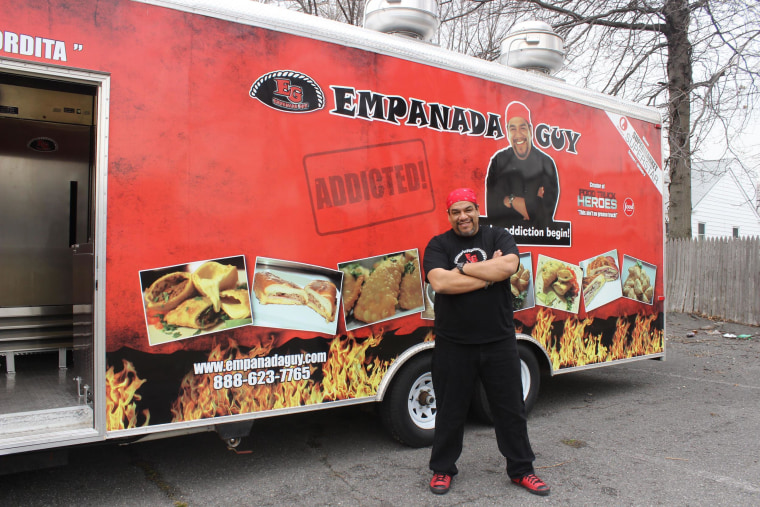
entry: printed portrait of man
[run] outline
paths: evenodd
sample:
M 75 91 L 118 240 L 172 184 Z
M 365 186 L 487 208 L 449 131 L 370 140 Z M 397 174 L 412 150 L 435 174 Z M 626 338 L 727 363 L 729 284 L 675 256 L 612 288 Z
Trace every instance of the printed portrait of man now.
M 559 182 L 556 166 L 552 158 L 537 148 L 533 143 L 533 129 L 530 110 L 521 102 L 513 101 L 507 106 L 505 114 L 506 127 L 509 146 L 496 152 L 491 158 L 486 179 L 486 211 L 489 224 L 507 227 L 515 225 L 522 225 L 542 228 L 553 223 L 559 196 Z

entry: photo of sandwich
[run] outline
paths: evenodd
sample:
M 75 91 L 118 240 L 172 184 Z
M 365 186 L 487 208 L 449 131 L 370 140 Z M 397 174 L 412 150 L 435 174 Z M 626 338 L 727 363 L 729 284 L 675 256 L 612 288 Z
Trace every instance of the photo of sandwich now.
M 584 277 L 583 294 L 587 309 L 589 309 L 593 300 L 605 285 L 606 281 L 604 275 L 600 274 L 595 277 Z
M 592 257 L 581 262 L 580 265 L 583 271 L 582 288 L 583 298 L 586 311 L 590 311 L 609 303 L 621 297 L 622 293 L 620 279 L 620 271 L 617 260 L 618 256 L 616 249 L 602 254 Z
M 269 271 L 257 272 L 254 276 L 254 294 L 261 304 L 277 304 L 304 305 L 306 302 L 303 288 L 291 282 L 284 279 Z
M 161 268 L 140 271 L 141 290 L 149 343 L 156 345 L 251 324 L 252 318 L 245 261 L 243 256 L 195 262 Z
M 339 264 L 339 270 L 344 273 L 345 289 L 343 296 L 344 317 L 347 331 L 378 322 L 422 312 L 425 307 L 421 270 L 418 251 L 414 249 Z
M 337 332 L 337 312 L 344 273 L 333 269 L 277 259 L 263 258 L 256 259 L 256 265 L 253 280 L 253 296 L 252 300 L 254 314 L 253 325 L 257 326 L 318 332 L 333 335 Z
M 324 318 L 327 323 L 331 322 L 335 319 L 337 307 L 337 288 L 331 281 L 321 280 L 315 280 L 306 285 L 304 289 L 306 294 L 306 304 Z

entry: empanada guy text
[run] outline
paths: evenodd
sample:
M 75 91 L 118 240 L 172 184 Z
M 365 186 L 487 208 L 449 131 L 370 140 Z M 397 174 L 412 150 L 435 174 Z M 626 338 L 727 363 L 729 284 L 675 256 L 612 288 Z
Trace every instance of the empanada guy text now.
M 356 90 L 350 87 L 332 86 L 335 108 L 329 112 L 332 114 L 371 121 L 383 121 L 397 125 L 405 125 L 445 132 L 449 132 L 498 139 L 505 137 L 501 122 L 501 115 L 492 112 L 482 113 L 473 109 L 427 102 L 420 99 L 386 95 L 369 90 Z M 535 128 L 535 141 L 541 148 L 577 154 L 576 147 L 581 134 L 572 130 L 540 123 Z
M 498 139 L 504 137 L 499 114 L 489 112 L 484 114 L 475 110 L 435 103 L 428 103 L 422 100 L 397 96 L 389 96 L 369 90 L 356 90 L 350 87 L 330 86 L 334 93 L 335 108 L 329 112 L 332 114 L 371 121 L 384 121 L 397 125 L 404 125 L 441 131 Z

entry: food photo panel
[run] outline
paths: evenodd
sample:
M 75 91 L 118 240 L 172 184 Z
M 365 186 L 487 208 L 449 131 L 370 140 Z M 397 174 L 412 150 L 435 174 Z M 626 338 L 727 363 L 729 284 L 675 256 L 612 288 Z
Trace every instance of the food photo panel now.
M 535 301 L 536 305 L 577 314 L 580 306 L 580 281 L 582 277 L 582 272 L 579 266 L 545 256 L 539 254 L 537 264 L 535 280 Z
M 252 324 L 245 258 L 240 256 L 196 262 L 140 271 L 139 276 L 149 342 L 151 346 Z
M 343 304 L 346 329 L 350 331 L 374 323 L 422 312 L 425 307 L 418 249 L 404 251 L 341 263 L 337 266 L 344 275 L 344 283 Z
M 624 297 L 648 304 L 653 304 L 654 288 L 657 268 L 653 265 L 630 256 L 625 255 L 623 259 L 623 281 L 622 292 Z
M 343 274 L 339 271 L 324 267 L 282 260 L 258 257 L 256 261 L 253 286 L 253 325 L 265 327 L 306 331 L 335 335 L 337 331 L 337 315 Z
M 532 253 L 523 253 L 519 255 L 520 263 L 517 272 L 510 277 L 510 288 L 512 293 L 513 309 L 515 311 L 525 310 L 535 306 L 535 298 L 534 289 L 532 281 Z
M 602 254 L 585 260 L 580 263 L 583 273 L 582 292 L 586 311 L 593 310 L 622 297 L 622 288 L 620 278 L 620 271 L 617 259 L 617 249 Z

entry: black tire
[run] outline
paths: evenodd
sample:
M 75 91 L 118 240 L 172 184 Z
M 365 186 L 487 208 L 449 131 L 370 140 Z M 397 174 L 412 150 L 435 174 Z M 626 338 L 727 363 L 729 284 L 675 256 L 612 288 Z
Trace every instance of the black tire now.
M 518 341 L 517 346 L 521 361 L 521 374 L 523 382 L 523 397 L 527 414 L 531 411 L 537 399 L 540 386 L 540 373 L 539 364 L 532 349 L 526 344 Z M 493 418 L 484 388 L 479 381 L 474 393 L 471 408 L 473 415 L 479 420 L 488 424 L 493 424 Z
M 416 448 L 424 447 L 432 445 L 435 425 L 436 406 L 431 374 L 432 354 L 426 353 L 412 358 L 396 375 L 381 405 L 381 414 L 383 423 L 393 438 L 405 445 Z

